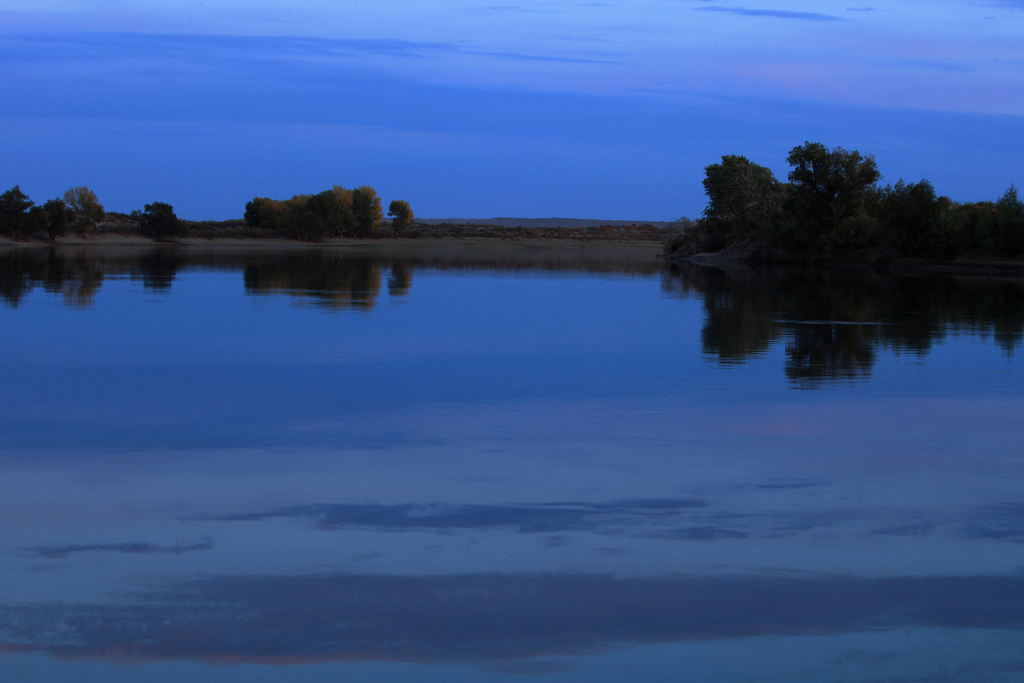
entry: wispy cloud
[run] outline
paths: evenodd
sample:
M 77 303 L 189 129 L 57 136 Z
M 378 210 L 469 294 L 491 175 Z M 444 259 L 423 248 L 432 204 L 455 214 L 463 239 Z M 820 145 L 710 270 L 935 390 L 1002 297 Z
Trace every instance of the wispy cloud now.
M 729 7 L 723 6 L 708 6 L 695 7 L 697 11 L 728 13 L 751 17 L 763 17 L 796 20 L 825 22 L 846 21 L 846 19 L 837 16 L 812 12 L 802 12 L 782 10 L 760 9 L 733 6 Z
M 345 504 L 316 504 L 223 515 L 185 518 L 190 521 L 255 522 L 280 518 L 304 520 L 323 531 L 355 529 L 383 532 L 431 532 L 442 533 L 499 530 L 522 535 L 547 535 L 544 541 L 549 548 L 566 544 L 569 537 L 557 535 L 576 532 L 651 540 L 711 542 L 715 541 L 793 537 L 813 532 L 866 537 L 889 536 L 919 537 L 932 535 L 1013 543 L 1024 543 L 1024 503 L 1012 502 L 947 510 L 943 522 L 926 510 L 892 508 L 830 509 L 763 509 L 747 507 L 728 509 L 728 503 L 698 498 L 621 500 L 605 503 L 558 502 L 539 504 Z M 744 486 L 736 491 L 781 492 L 820 485 L 809 483 Z
M 407 59 L 422 59 L 449 56 L 483 57 L 499 60 L 562 63 L 619 64 L 617 55 L 567 55 L 487 49 L 471 42 L 441 42 L 392 39 L 338 39 L 295 37 L 254 37 L 188 34 L 150 34 L 106 32 L 51 32 L 6 34 L 0 48 L 0 54 L 8 63 L 47 62 L 69 60 L 122 61 L 130 59 L 156 60 L 170 57 L 179 60 L 192 58 L 211 59 L 228 59 L 234 62 L 265 58 L 275 60 L 322 60 L 345 55 L 358 55 Z
M 978 507 L 974 513 L 959 531 L 965 537 L 977 540 L 993 540 L 1020 543 L 1024 543 L 1024 503 L 1002 503 Z
M 109 552 L 131 554 L 180 555 L 190 552 L 208 550 L 213 548 L 213 540 L 208 538 L 198 543 L 183 545 L 177 544 L 170 546 L 163 546 L 140 542 L 78 545 L 74 544 L 60 546 L 34 547 L 23 548 L 22 551 L 38 557 L 53 559 L 62 559 L 74 554 L 96 552 Z
M 612 532 L 623 527 L 648 527 L 680 522 L 680 515 L 707 507 L 703 499 L 668 499 L 664 500 L 633 500 L 602 504 L 594 504 L 570 502 L 530 505 L 481 505 L 411 504 L 388 505 L 370 504 L 322 504 L 284 508 L 271 511 L 230 515 L 211 518 L 224 521 L 255 521 L 284 517 L 311 519 L 320 529 L 367 528 L 394 531 L 428 531 L 475 530 L 505 528 L 524 534 L 570 531 Z

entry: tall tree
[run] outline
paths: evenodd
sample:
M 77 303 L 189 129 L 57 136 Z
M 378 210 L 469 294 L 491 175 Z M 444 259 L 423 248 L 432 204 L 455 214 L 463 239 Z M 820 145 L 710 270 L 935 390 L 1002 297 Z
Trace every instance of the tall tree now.
M 794 168 L 789 174 L 789 181 L 794 184 L 800 211 L 808 218 L 835 227 L 845 218 L 854 215 L 860 211 L 870 188 L 874 187 L 881 177 L 873 155 L 863 157 L 859 152 L 846 150 L 841 147 L 829 149 L 820 143 L 807 142 L 801 146 L 795 147 L 788 156 L 787 161 Z
M 27 223 L 27 211 L 35 204 L 21 191 L 19 185 L 14 187 L 0 195 L 0 233 L 7 234 L 16 237 L 25 230 Z
M 705 167 L 705 177 L 703 185 L 709 200 L 704 212 L 705 219 L 723 224 L 729 231 L 740 234 L 769 226 L 780 216 L 782 205 L 782 190 L 772 171 L 767 168 L 751 162 L 743 156 L 725 155 L 720 164 L 712 164 Z
M 99 202 L 94 192 L 85 186 L 69 188 L 64 194 L 63 199 L 66 204 L 75 214 L 77 220 L 84 230 L 89 230 L 98 222 L 102 220 L 105 214 L 103 206 Z
M 402 232 L 409 226 L 413 219 L 413 213 L 408 202 L 403 200 L 393 200 L 389 206 L 388 216 L 393 216 L 392 224 L 394 229 L 398 232 Z
M 181 223 L 170 204 L 159 202 L 145 205 L 144 210 L 140 215 L 142 229 L 158 240 L 162 240 L 181 235 L 183 231 Z
M 51 240 L 55 240 L 59 236 L 63 234 L 67 227 L 74 219 L 74 212 L 59 198 L 54 198 L 44 203 L 42 207 L 46 212 L 48 217 L 48 233 Z
M 353 209 L 358 233 L 363 236 L 370 236 L 378 226 L 383 216 L 381 201 L 373 187 L 367 186 L 362 186 L 353 190 Z

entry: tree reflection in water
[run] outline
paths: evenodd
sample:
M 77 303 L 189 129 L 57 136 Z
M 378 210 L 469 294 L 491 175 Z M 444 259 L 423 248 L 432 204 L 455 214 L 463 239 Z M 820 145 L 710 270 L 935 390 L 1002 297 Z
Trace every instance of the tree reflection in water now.
M 829 383 L 861 380 L 870 376 L 881 348 L 900 354 L 924 355 L 947 335 L 970 334 L 992 339 L 1008 356 L 1024 340 L 1024 280 L 1008 278 L 922 274 L 909 275 L 870 269 L 752 268 L 744 266 L 714 267 L 688 263 L 663 264 L 647 256 L 584 253 L 579 250 L 514 252 L 500 246 L 476 251 L 432 251 L 429 247 L 407 253 L 361 252 L 333 249 L 295 249 L 278 252 L 261 249 L 216 249 L 201 251 L 169 247 L 125 249 L 16 249 L 0 254 L 0 298 L 14 308 L 36 287 L 62 295 L 67 306 L 89 306 L 107 276 L 126 275 L 151 290 L 168 291 L 181 269 L 198 268 L 243 273 L 245 292 L 251 295 L 285 294 L 330 310 L 373 310 L 386 280 L 388 296 L 406 296 L 411 290 L 414 271 L 561 271 L 654 275 L 660 271 L 663 291 L 669 295 L 702 300 L 706 314 L 701 334 L 703 352 L 727 366 L 762 356 L 778 343 L 785 343 L 785 375 L 795 388 L 813 388 Z
M 0 259 L 0 298 L 9 305 L 16 308 L 25 296 L 38 286 L 51 293 L 62 295 L 66 304 L 72 306 L 90 306 L 103 281 L 105 273 L 102 265 L 87 256 L 71 259 L 65 257 L 52 250 L 40 252 L 32 250 L 16 250 L 3 255 Z
M 879 349 L 923 355 L 948 335 L 970 334 L 992 339 L 1007 354 L 1012 354 L 1024 338 L 1024 283 L 1019 280 L 947 275 L 901 275 L 886 271 L 839 269 L 716 267 L 681 262 L 662 272 L 662 290 L 670 295 L 702 299 L 706 316 L 701 334 L 703 351 L 724 365 L 737 364 L 765 354 L 777 341 L 785 342 L 785 373 L 793 386 L 812 389 L 828 382 L 859 380 L 871 375 Z
M 245 291 L 249 294 L 264 294 L 285 293 L 312 301 L 317 305 L 332 309 L 372 309 L 380 293 L 382 281 L 380 264 L 369 258 L 346 258 L 340 255 L 306 252 L 302 253 L 256 259 L 244 266 Z

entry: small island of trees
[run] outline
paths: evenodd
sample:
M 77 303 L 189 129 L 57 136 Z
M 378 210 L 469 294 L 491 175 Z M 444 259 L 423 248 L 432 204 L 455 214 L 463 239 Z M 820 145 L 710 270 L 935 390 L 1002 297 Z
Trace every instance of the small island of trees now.
M 736 155 L 723 156 L 721 162 L 707 166 L 703 183 L 709 201 L 700 220 L 681 219 L 682 227 L 664 244 L 667 257 L 686 257 L 711 253 L 749 260 L 780 261 L 823 259 L 884 263 L 899 258 L 950 260 L 972 253 L 1003 257 L 1018 257 L 1024 253 L 1024 204 L 1012 184 L 998 201 L 958 203 L 937 194 L 929 181 L 879 186 L 881 176 L 874 158 L 838 147 L 830 149 L 815 141 L 793 148 L 786 160 L 792 168 L 786 184 L 777 180 L 771 170 Z

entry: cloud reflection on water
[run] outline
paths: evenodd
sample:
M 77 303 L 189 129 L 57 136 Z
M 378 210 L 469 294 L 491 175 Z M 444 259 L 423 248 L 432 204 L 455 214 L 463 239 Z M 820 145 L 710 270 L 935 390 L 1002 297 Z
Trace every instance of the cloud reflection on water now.
M 262 511 L 191 517 L 184 521 L 258 522 L 281 518 L 307 520 L 322 531 L 367 530 L 382 532 L 437 532 L 501 530 L 520 535 L 545 534 L 547 547 L 563 546 L 568 538 L 551 534 L 577 532 L 658 540 L 709 541 L 755 538 L 777 539 L 826 530 L 837 536 L 924 536 L 939 534 L 949 537 L 1017 543 L 1024 542 L 1024 503 L 1008 502 L 959 508 L 945 507 L 941 519 L 935 512 L 908 506 L 903 508 L 863 505 L 799 505 L 788 508 L 780 501 L 762 508 L 749 500 L 734 508 L 738 501 L 691 498 L 677 499 L 634 500 L 603 503 L 562 502 L 543 504 L 348 504 L 312 504 Z

